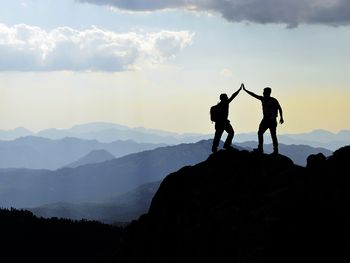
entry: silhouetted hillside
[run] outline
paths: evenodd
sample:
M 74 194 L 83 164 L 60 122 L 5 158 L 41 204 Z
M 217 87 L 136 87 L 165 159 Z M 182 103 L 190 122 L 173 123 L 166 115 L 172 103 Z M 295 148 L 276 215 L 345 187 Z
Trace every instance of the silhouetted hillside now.
M 349 165 L 350 155 L 350 146 L 338 150 L 328 158 L 321 154 L 309 156 L 307 168 L 297 166 L 286 156 L 261 155 L 244 151 L 220 151 L 203 162 L 191 167 L 189 166 L 167 176 L 154 197 L 148 213 L 128 226 L 127 237 L 124 241 L 123 252 L 119 254 L 116 262 L 272 262 L 317 262 L 321 260 L 328 262 L 350 262 L 350 169 Z
M 29 211 L 0 209 L 0 229 L 1 237 L 0 241 L 1 253 L 1 262 L 68 262 L 92 262 L 96 263 L 107 262 L 117 250 L 124 230 L 122 228 L 91 221 L 76 221 L 59 219 L 55 218 L 49 220 L 36 217 Z

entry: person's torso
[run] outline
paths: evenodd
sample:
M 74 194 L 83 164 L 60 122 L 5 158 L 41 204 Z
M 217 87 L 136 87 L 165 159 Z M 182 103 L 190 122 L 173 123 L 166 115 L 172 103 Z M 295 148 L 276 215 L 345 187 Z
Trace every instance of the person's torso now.
M 219 102 L 220 112 L 220 121 L 226 121 L 228 119 L 229 111 L 229 103 L 227 102 L 221 102 L 223 101 Z
M 278 102 L 275 98 L 271 97 L 269 98 L 262 98 L 262 102 L 263 114 L 264 118 L 267 119 L 277 118 L 278 114 Z

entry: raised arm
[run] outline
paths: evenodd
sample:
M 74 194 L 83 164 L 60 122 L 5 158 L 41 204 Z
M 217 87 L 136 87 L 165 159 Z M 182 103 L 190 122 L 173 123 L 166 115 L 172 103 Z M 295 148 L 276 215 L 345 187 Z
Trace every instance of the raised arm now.
M 262 96 L 260 96 L 252 92 L 247 90 L 244 85 L 245 84 L 242 84 L 243 88 L 243 90 L 247 92 L 248 94 L 257 99 L 261 100 L 262 98 Z
M 242 88 L 242 84 L 239 89 L 235 92 L 232 94 L 232 95 L 229 99 L 229 103 L 236 97 L 241 90 Z

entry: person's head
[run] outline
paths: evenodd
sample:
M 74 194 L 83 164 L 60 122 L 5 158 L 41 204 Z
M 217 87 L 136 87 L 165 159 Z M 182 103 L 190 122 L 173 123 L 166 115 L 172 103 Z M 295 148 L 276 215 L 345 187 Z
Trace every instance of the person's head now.
M 224 93 L 220 95 L 220 100 L 223 101 L 227 101 L 228 99 L 228 97 L 226 93 Z
M 263 95 L 265 98 L 269 98 L 271 94 L 271 88 L 270 87 L 266 87 L 265 89 L 264 87 Z

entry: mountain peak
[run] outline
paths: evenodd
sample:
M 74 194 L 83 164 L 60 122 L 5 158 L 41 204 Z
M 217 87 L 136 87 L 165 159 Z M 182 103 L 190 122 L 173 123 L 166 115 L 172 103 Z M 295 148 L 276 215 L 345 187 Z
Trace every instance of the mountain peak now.
M 173 211 L 171 203 L 175 200 L 180 200 L 173 195 L 179 195 L 179 199 L 187 194 L 197 193 L 207 194 L 209 190 L 212 201 L 216 194 L 220 192 L 219 196 L 223 194 L 222 190 L 228 185 L 242 188 L 244 184 L 256 183 L 267 179 L 268 181 L 275 177 L 279 176 L 279 174 L 295 167 L 293 163 L 288 157 L 281 155 L 275 155 L 259 154 L 242 150 L 233 149 L 231 150 L 222 150 L 209 156 L 207 160 L 192 167 L 185 167 L 178 171 L 167 176 L 163 181 L 159 190 L 154 197 L 149 212 L 151 214 L 168 210 Z M 165 202 L 167 203 L 166 208 L 159 209 Z M 202 204 L 205 205 L 208 203 L 203 200 Z M 187 205 L 184 203 L 179 206 L 183 207 Z M 230 189 L 228 195 L 231 195 L 232 189 Z M 237 185 L 237 179 L 241 183 Z M 174 205 L 180 205 L 175 201 Z M 185 190 L 189 192 L 184 195 Z M 176 190 L 172 188 L 176 185 Z M 222 201 L 219 198 L 218 202 Z
M 180 262 L 184 259 L 195 262 L 207 261 L 214 262 L 296 262 L 300 258 L 312 262 L 322 259 L 331 260 L 348 258 L 348 237 L 350 233 L 350 212 L 348 208 L 350 199 L 347 161 L 350 157 L 350 146 L 339 149 L 329 158 L 314 155 L 310 160 L 320 159 L 304 168 L 296 165 L 287 157 L 280 155 L 274 156 L 239 150 L 221 151 L 211 156 L 205 161 L 194 166 L 185 167 L 165 178 L 153 199 L 149 212 L 130 224 L 126 244 L 120 255 L 121 262 L 140 262 L 142 257 L 142 262 Z

